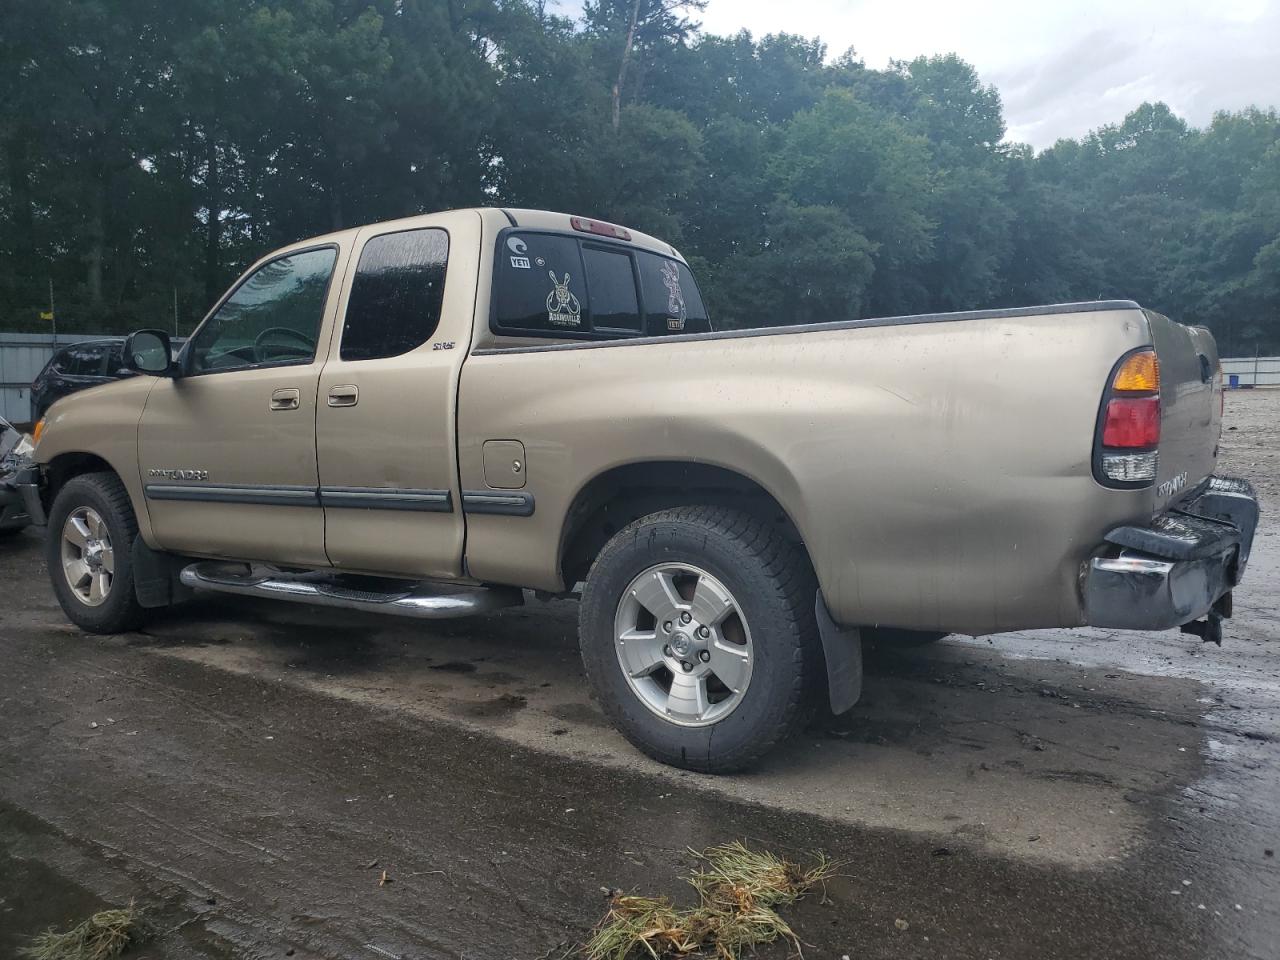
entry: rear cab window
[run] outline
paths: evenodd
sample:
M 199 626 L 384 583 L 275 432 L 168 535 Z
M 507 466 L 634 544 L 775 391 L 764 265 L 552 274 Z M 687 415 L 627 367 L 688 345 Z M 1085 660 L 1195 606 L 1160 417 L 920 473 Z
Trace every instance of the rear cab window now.
M 705 332 L 712 328 L 691 272 L 681 261 L 627 244 L 555 232 L 511 229 L 499 235 L 494 274 L 491 327 L 494 334 L 555 339 L 612 339 Z

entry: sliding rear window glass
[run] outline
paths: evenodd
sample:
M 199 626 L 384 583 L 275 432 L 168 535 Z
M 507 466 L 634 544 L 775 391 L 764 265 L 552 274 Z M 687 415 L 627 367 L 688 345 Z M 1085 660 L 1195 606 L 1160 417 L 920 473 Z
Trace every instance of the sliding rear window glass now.
M 583 244 L 583 252 L 589 295 L 590 316 L 593 329 L 609 328 L 626 330 L 637 333 L 643 329 L 633 258 L 628 251 Z

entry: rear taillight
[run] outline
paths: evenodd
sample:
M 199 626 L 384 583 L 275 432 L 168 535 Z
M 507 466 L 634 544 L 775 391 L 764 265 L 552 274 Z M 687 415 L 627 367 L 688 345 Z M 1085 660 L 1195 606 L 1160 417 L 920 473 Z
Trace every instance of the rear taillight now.
M 1158 396 L 1151 396 L 1134 398 L 1118 396 L 1109 401 L 1106 408 L 1102 440 L 1103 448 L 1144 448 L 1158 445 L 1160 437 L 1160 401 Z
M 1103 485 L 1121 487 L 1148 486 L 1156 480 L 1161 421 L 1159 362 L 1152 348 L 1143 348 L 1124 357 L 1114 370 L 1105 395 L 1096 437 L 1094 464 L 1095 476 Z

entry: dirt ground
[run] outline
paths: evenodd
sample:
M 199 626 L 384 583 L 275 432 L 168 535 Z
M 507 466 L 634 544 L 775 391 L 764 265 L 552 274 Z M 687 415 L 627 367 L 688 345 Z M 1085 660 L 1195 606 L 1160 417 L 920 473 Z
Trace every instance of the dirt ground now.
M 49 590 L 36 530 L 0 543 L 0 958 L 36 931 L 133 898 L 151 911 L 163 933 L 140 957 L 555 958 L 584 937 L 605 906 L 601 887 L 689 898 L 679 879 L 693 849 L 736 838 L 798 857 L 818 849 L 843 862 L 841 876 L 791 915 L 809 958 L 1275 957 L 1280 954 L 1280 521 L 1280 390 L 1230 394 L 1220 472 L 1250 477 L 1263 499 L 1264 518 L 1221 650 L 1187 635 L 1074 630 L 949 639 L 928 651 L 873 651 L 863 700 L 850 715 L 817 725 L 750 775 L 713 778 L 675 771 L 645 760 L 611 730 L 588 695 L 576 651 L 574 603 L 536 603 L 472 621 L 424 625 L 280 604 L 204 599 L 162 617 L 143 632 L 104 640 L 67 626 Z

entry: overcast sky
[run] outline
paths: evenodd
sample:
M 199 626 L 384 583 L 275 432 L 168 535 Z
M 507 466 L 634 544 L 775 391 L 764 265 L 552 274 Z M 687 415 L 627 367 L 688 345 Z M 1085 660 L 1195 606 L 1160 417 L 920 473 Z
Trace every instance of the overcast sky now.
M 1002 0 L 955 2 L 915 0 L 711 0 L 701 18 L 706 32 L 725 34 L 745 28 L 758 35 L 782 31 L 823 38 L 832 57 L 852 46 L 869 67 L 883 67 L 890 60 L 954 51 L 976 67 L 984 81 L 994 83 L 1001 92 L 1009 138 L 1045 148 L 1061 137 L 1077 137 L 1104 123 L 1116 122 L 1143 100 L 1163 100 L 1180 116 L 1197 126 L 1207 123 L 1215 110 L 1280 105 L 1280 0 Z M 563 0 L 562 10 L 569 14 L 578 4 Z

